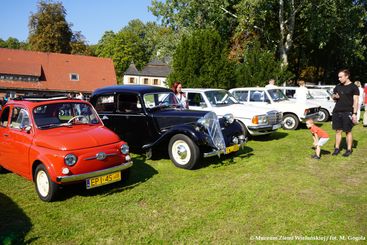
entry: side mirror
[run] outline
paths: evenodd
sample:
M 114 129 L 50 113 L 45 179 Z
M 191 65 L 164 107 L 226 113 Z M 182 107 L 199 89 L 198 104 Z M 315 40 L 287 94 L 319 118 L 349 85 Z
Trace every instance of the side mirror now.
M 330 97 L 328 95 L 327 98 L 326 96 L 327 100 L 330 100 Z

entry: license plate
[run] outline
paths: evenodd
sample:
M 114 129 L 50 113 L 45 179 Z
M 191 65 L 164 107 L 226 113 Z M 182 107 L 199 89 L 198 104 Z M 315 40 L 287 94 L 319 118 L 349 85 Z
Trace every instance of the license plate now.
M 273 125 L 272 129 L 274 130 L 280 128 L 281 126 L 281 124 L 275 124 L 277 125 Z
M 235 152 L 239 150 L 239 145 L 235 145 L 227 147 L 226 148 L 226 154 L 228 154 L 232 152 Z
M 86 179 L 86 188 L 89 189 L 97 187 L 108 184 L 122 180 L 121 179 L 121 172 L 119 171 L 113 173 L 101 176 Z

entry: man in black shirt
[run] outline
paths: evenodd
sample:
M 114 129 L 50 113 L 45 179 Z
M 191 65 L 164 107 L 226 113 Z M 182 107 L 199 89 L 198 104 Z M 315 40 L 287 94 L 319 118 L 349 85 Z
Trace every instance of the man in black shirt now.
M 337 156 L 341 150 L 339 149 L 342 137 L 342 132 L 345 132 L 346 134 L 347 149 L 343 156 L 348 157 L 352 152 L 352 144 L 353 140 L 352 133 L 352 128 L 354 124 L 358 122 L 356 117 L 357 113 L 359 92 L 358 87 L 353 83 L 349 79 L 350 75 L 350 71 L 346 70 L 342 70 L 338 73 L 338 77 L 340 82 L 334 89 L 332 97 L 336 102 L 333 112 L 332 121 L 332 126 L 335 131 L 336 129 L 336 134 L 335 149 L 332 155 Z

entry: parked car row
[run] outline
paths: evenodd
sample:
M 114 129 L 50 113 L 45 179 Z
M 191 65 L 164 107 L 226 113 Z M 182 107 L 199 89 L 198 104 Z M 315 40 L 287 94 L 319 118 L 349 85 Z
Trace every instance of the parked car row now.
M 62 97 L 25 97 L 9 101 L 0 111 L 0 169 L 4 168 L 33 181 L 39 198 L 44 201 L 53 201 L 57 196 L 60 186 L 84 182 L 87 189 L 126 180 L 128 171 L 133 164 L 130 155 L 130 150 L 140 153 L 145 153 L 148 158 L 157 152 L 167 152 L 174 165 L 180 168 L 191 169 L 198 167 L 201 158 L 232 154 L 244 146 L 249 136 L 264 135 L 270 134 L 282 127 L 286 129 L 296 129 L 300 123 L 311 117 L 317 118 L 321 107 L 307 103 L 303 105 L 288 99 L 280 89 L 252 88 L 239 88 L 228 91 L 221 89 L 183 89 L 191 109 L 184 109 L 180 107 L 176 97 L 170 89 L 153 86 L 139 85 L 123 85 L 106 87 L 95 90 L 91 97 L 90 102 Z

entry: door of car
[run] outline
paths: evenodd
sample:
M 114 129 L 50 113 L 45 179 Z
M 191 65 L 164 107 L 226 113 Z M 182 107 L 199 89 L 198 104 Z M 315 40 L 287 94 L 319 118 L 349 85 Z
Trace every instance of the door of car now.
M 266 92 L 267 91 L 261 90 L 250 90 L 249 97 L 249 104 L 258 105 L 267 105 L 270 101 L 270 100 Z
M 2 155 L 1 153 L 0 161 L 5 163 L 4 167 L 14 172 L 19 173 L 22 175 L 30 176 L 31 169 L 29 163 L 29 151 L 32 143 L 33 135 L 33 130 L 26 127 L 30 126 L 29 113 L 24 107 L 20 106 L 12 106 L 10 109 L 8 106 L 10 113 L 10 117 L 6 127 L 2 127 L 1 137 L 2 137 L 1 149 Z M 4 120 L 6 120 L 5 116 L 1 118 L 2 125 Z

